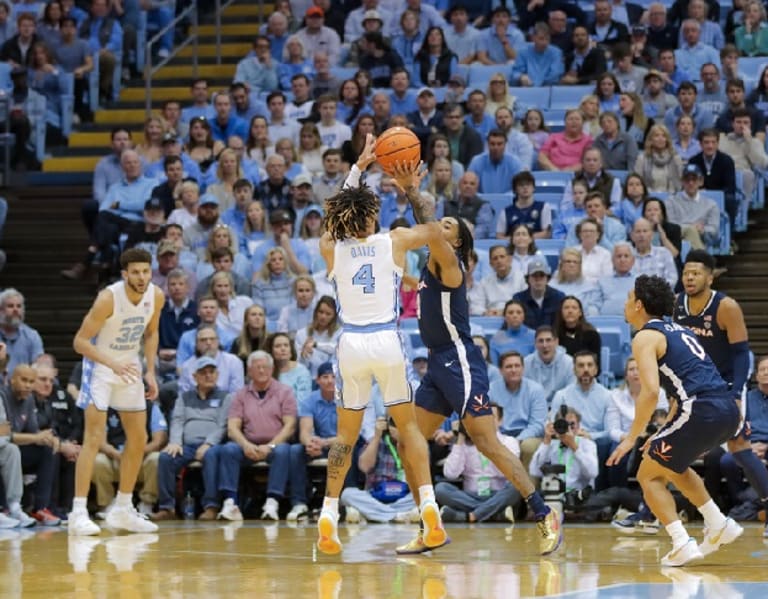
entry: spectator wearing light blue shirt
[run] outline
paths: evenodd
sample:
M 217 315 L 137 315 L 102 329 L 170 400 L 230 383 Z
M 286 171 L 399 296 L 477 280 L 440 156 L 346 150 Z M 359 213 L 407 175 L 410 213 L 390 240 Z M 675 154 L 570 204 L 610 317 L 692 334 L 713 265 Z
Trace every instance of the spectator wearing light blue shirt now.
M 394 115 L 399 114 L 406 115 L 412 112 L 418 111 L 419 107 L 416 100 L 417 96 L 416 91 L 409 89 L 410 81 L 410 76 L 407 70 L 403 68 L 398 68 L 393 70 L 390 79 L 390 86 L 392 90 L 389 94 L 390 106 L 390 114 Z
M 525 319 L 525 309 L 522 303 L 516 300 L 508 300 L 505 305 L 502 313 L 504 320 L 501 329 L 494 334 L 490 340 L 489 350 L 491 363 L 498 364 L 500 357 L 510 351 L 516 351 L 525 356 L 533 352 L 535 344 L 535 332 L 523 324 Z
M 7 288 L 0 295 L 0 310 L 4 320 L 0 330 L 0 339 L 5 345 L 7 353 L 7 362 L 4 367 L 3 378 L 9 381 L 16 366 L 20 364 L 33 364 L 38 357 L 44 353 L 42 338 L 37 331 L 23 322 L 25 317 L 25 300 L 23 295 L 17 290 L 13 288 Z
M 690 79 L 694 80 L 698 78 L 702 66 L 707 63 L 715 64 L 719 68 L 721 64 L 718 50 L 714 47 L 705 43 L 701 39 L 701 26 L 699 22 L 693 19 L 688 19 L 682 22 L 681 35 L 684 41 L 675 52 L 675 58 L 678 67 L 688 75 Z
M 525 357 L 524 364 L 527 377 L 539 383 L 544 388 L 547 401 L 550 404 L 556 392 L 575 382 L 573 359 L 567 353 L 563 347 L 559 346 L 558 339 L 553 327 L 545 324 L 536 329 L 535 341 L 536 351 Z
M 215 118 L 215 111 L 209 101 L 208 84 L 207 79 L 199 78 L 192 81 L 190 88 L 193 104 L 182 109 L 180 120 L 184 123 L 188 123 L 194 118 L 202 118 L 208 120 Z
M 108 15 L 109 7 L 107 0 L 91 0 L 90 16 L 79 26 L 79 37 L 86 40 L 92 53 L 99 55 L 99 87 L 101 96 L 111 98 L 113 75 L 115 68 L 121 68 L 116 59 L 122 55 L 123 43 L 123 28 L 118 20 Z
M 612 253 L 612 260 L 614 271 L 610 278 L 603 277 L 584 295 L 583 302 L 586 316 L 606 315 L 623 316 L 623 306 L 630 290 L 634 289 L 634 283 L 636 276 L 632 271 L 635 261 L 633 248 L 629 242 L 622 242 L 615 244 Z
M 422 30 L 419 17 L 417 12 L 410 9 L 405 9 L 399 19 L 399 28 L 395 28 L 398 34 L 393 36 L 391 42 L 391 48 L 402 60 L 405 66 L 410 68 L 415 64 L 416 56 L 423 43 L 427 28 Z
M 182 363 L 178 387 L 180 392 L 186 392 L 195 388 L 194 374 L 197 361 L 199 356 L 208 356 L 215 361 L 218 372 L 217 387 L 226 393 L 234 393 L 244 387 L 244 376 L 243 363 L 237 356 L 219 349 L 219 338 L 214 325 L 202 325 L 195 331 L 187 331 L 195 333 L 196 343 L 195 353 Z M 177 351 L 177 364 L 179 359 Z
M 447 24 L 436 7 L 434 0 L 428 3 L 422 0 L 406 0 L 405 4 L 407 9 L 412 11 L 418 16 L 419 22 L 419 30 L 423 36 L 431 27 L 438 27 L 442 29 L 446 28 Z M 441 3 L 444 0 L 436 0 Z
M 480 180 L 479 193 L 506 193 L 512 190 L 512 179 L 516 174 L 525 169 L 518 159 L 506 153 L 505 150 L 507 141 L 506 136 L 502 131 L 495 129 L 487 135 L 487 144 L 488 150 L 474 157 L 469 164 L 468 171 L 474 172 Z
M 491 384 L 488 395 L 503 408 L 501 432 L 514 437 L 521 443 L 521 460 L 526 468 L 542 440 L 547 413 L 547 402 L 544 388 L 538 383 L 524 376 L 524 358 L 518 351 L 509 351 L 502 354 L 499 363 L 502 379 Z
M 698 91 L 695 85 L 689 81 L 680 84 L 677 93 L 679 105 L 668 110 L 664 117 L 664 124 L 674 139 L 677 137 L 677 130 L 676 123 L 680 116 L 687 115 L 693 119 L 694 125 L 693 137 L 696 137 L 704 129 L 714 126 L 715 120 L 714 115 L 707 109 L 697 103 L 697 99 Z
M 486 112 L 487 99 L 483 91 L 475 89 L 469 95 L 466 102 L 467 114 L 464 119 L 465 124 L 473 129 L 485 140 L 492 129 L 497 128 L 496 119 L 491 115 Z
M 515 25 L 511 24 L 511 15 L 508 8 L 500 6 L 495 9 L 491 16 L 491 26 L 481 33 L 477 58 L 479 62 L 486 65 L 501 64 L 507 64 L 514 60 L 518 54 L 525 46 L 525 38 L 523 34 Z
M 222 92 L 216 95 L 214 101 L 214 108 L 216 115 L 214 119 L 210 120 L 212 138 L 226 144 L 229 137 L 235 135 L 244 140 L 248 138 L 248 123 L 244 120 L 232 114 L 232 105 L 230 97 L 227 93 Z
M 562 51 L 557 47 L 550 44 L 550 36 L 549 27 L 544 23 L 537 23 L 534 29 L 533 43 L 529 44 L 519 52 L 512 70 L 511 80 L 524 87 L 538 87 L 558 84 L 564 73 L 564 65 Z
M 514 114 L 507 106 L 500 106 L 495 113 L 495 119 L 496 127 L 502 131 L 507 135 L 506 153 L 513 156 L 517 157 L 525 170 L 529 170 L 533 168 L 534 158 L 534 149 L 531 141 L 526 134 L 520 131 L 514 127 Z
M 233 81 L 245 83 L 254 94 L 263 91 L 270 91 L 278 87 L 278 78 L 277 63 L 273 59 L 270 52 L 271 44 L 268 37 L 259 34 L 253 44 L 254 56 L 247 56 L 238 62 Z
M 467 11 L 465 7 L 460 5 L 454 5 L 446 12 L 446 19 L 452 24 L 444 30 L 445 40 L 449 48 L 456 54 L 460 64 L 470 64 L 476 59 L 480 44 L 481 33 L 476 28 L 469 24 L 469 20 Z

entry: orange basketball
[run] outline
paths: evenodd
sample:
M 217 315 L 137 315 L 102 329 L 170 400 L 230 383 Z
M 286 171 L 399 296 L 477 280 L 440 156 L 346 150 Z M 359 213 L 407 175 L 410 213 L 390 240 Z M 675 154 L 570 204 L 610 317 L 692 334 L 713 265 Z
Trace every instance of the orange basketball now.
M 414 161 L 419 161 L 421 156 L 421 148 L 419 138 L 410 130 L 403 127 L 393 127 L 388 129 L 378 137 L 375 146 L 375 151 L 378 162 L 387 174 L 393 175 L 393 169 L 396 162 L 408 163 Z

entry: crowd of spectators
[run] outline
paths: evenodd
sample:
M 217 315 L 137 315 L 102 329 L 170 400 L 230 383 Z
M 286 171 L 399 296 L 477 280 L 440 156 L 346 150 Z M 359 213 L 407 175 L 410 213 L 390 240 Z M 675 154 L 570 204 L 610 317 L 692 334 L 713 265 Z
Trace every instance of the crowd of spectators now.
M 95 167 L 93 197 L 81 211 L 90 240 L 82 261 L 61 274 L 76 280 L 95 270 L 102 284 L 115 275 L 115 256 L 122 247 L 144 247 L 156 258 L 152 278 L 168 295 L 160 323 L 161 401 L 151 408 L 140 498 L 143 511 L 159 519 L 175 517 L 177 473 L 192 462 L 201 463 L 200 517 L 242 519 L 241 466 L 265 461 L 269 467 L 266 497 L 256 514 L 268 519 L 304 517 L 310 508 L 308 464 L 325 456 L 335 434 L 333 395 L 335 346 L 340 330 L 333 290 L 318 249 L 325 201 L 340 188 L 368 133 L 378 134 L 391 126 L 410 127 L 420 139 L 428 172 L 422 192 L 435 200 L 438 214 L 466 219 L 483 245 L 472 254 L 466 287 L 472 316 L 499 317 L 499 331 L 480 330 L 476 341 L 486 353 L 500 433 L 536 477 L 546 461 L 564 460 L 567 487 L 591 486 L 598 490 L 627 484 L 626 463 L 606 469 L 605 456 L 628 430 L 632 414 L 625 395 L 637 392 L 631 358 L 622 388 L 608 389 L 599 382 L 601 337 L 589 318 L 621 315 L 624 299 L 638 274 L 656 274 L 678 286 L 684 241 L 692 248 L 713 247 L 722 235 L 720 209 L 707 190 L 723 192 L 725 210 L 734 223 L 742 192 L 763 184 L 758 172 L 766 167 L 764 77 L 748 96 L 738 70 L 738 56 L 760 54 L 759 32 L 767 29 L 761 3 L 749 2 L 730 17 L 724 33 L 714 24 L 719 6 L 703 0 L 677 0 L 671 8 L 596 0 L 593 19 L 571 2 L 515 4 L 515 8 L 421 0 L 363 0 L 361 7 L 319 0 L 312 3 L 279 1 L 227 89 L 212 89 L 206 79 L 191 80 L 189 97 L 165 101 L 160 113 L 147 119 L 140 141 L 122 126 L 111 131 L 111 151 Z M 404 480 L 393 442 L 397 434 L 374 396 L 342 501 L 356 519 L 408 521 L 413 515 L 405 487 L 384 483 Z M 433 454 L 446 456 L 444 478 L 464 477 L 463 489 L 439 488 L 452 519 L 510 518 L 519 499 L 471 446 L 471 439 L 449 422 L 432 439 Z M 40 373 L 41 340 L 23 322 L 23 298 L 16 292 L 3 299 L 2 338 L 24 340 L 8 345 L 6 412 Z M 554 132 L 541 109 L 520 110 L 514 87 L 594 84 L 594 93 L 575 96 Z M 391 179 L 375 165 L 364 176 L 381 200 L 380 229 L 414 225 L 414 213 Z M 107 510 L 121 436 L 117 429 L 98 470 L 96 508 Z M 425 255 L 410 252 L 401 292 L 404 319 L 415 315 L 414 294 Z M 536 171 L 571 171 L 559 203 L 541 199 Z M 32 514 L 43 523 L 68 504 L 66 495 L 37 491 Z M 34 445 L 64 457 L 59 432 L 29 431 Z M 22 459 L 24 469 L 36 468 L 38 486 L 57 477 L 48 473 L 48 452 Z M 468 85 L 458 64 L 491 67 L 485 89 Z M 425 356 L 407 340 L 413 385 L 423 376 Z M 562 240 L 563 248 L 554 268 L 536 245 L 550 238 Z M 560 406 L 569 431 L 559 434 L 551 425 Z M 334 76 L 341 65 L 358 69 L 349 80 Z M 66 390 L 70 402 L 80 383 L 77 369 Z M 509 194 L 506 206 L 490 202 L 486 194 Z M 15 500 L 8 491 L 9 518 L 20 519 Z M 90 23 L 98 18 L 103 0 L 93 0 Z M 768 422 L 760 430 L 760 444 L 768 439 Z

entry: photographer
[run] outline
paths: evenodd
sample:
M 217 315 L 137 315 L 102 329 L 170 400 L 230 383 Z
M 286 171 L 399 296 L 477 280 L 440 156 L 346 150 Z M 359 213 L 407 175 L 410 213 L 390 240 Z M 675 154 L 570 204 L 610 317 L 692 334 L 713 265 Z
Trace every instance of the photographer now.
M 565 479 L 566 495 L 574 491 L 579 492 L 592 485 L 594 480 L 598 473 L 598 463 L 597 448 L 595 442 L 585 436 L 581 428 L 581 416 L 579 412 L 563 404 L 558 411 L 553 422 L 546 422 L 543 442 L 534 454 L 530 466 L 529 471 L 532 477 L 543 477 L 542 467 L 547 464 L 558 464 L 565 467 Z
M 443 465 L 443 475 L 450 480 L 462 479 L 462 489 L 449 482 L 440 482 L 435 487 L 436 499 L 442 507 L 441 513 L 444 521 L 479 522 L 504 517 L 514 522 L 513 510 L 506 511 L 508 507 L 513 507 L 520 502 L 521 496 L 517 490 L 496 467 L 489 459 L 479 452 L 464 428 L 460 426 L 457 439 Z M 516 438 L 497 432 L 498 439 L 513 453 L 519 457 L 520 448 Z M 493 404 L 493 411 L 497 429 L 501 423 L 502 408 Z

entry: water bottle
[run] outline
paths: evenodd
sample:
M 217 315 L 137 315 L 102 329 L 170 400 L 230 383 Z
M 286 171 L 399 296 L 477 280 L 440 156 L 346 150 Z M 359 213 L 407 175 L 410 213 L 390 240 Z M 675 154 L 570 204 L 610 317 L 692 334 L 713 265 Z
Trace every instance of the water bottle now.
M 183 516 L 185 520 L 194 520 L 195 514 L 195 501 L 191 494 L 191 492 L 187 492 L 183 502 Z

